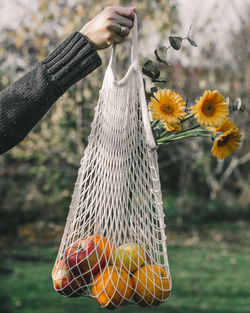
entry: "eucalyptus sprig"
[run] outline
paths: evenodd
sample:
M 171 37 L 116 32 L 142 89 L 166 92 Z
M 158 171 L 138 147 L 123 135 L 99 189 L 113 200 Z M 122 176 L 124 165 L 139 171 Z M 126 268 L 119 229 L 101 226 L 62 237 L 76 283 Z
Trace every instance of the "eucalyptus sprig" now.
M 169 36 L 169 45 L 167 46 L 162 46 L 154 50 L 155 60 L 153 60 L 153 61 L 149 59 L 144 63 L 142 70 L 143 74 L 150 78 L 153 82 L 167 82 L 167 78 L 159 78 L 161 73 L 161 64 L 163 64 L 169 66 L 170 64 L 167 59 L 167 54 L 169 49 L 172 48 L 175 50 L 179 50 L 181 47 L 184 40 L 187 40 L 192 46 L 197 47 L 197 45 L 195 41 L 190 37 L 191 27 L 191 25 L 189 29 L 189 30 L 186 36 L 187 37 L 173 36 Z

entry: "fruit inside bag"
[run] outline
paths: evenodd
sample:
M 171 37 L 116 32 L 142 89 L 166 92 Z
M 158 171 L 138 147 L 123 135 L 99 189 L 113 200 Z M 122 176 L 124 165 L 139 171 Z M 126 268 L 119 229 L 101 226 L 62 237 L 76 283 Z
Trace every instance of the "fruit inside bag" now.
M 131 63 L 126 75 L 119 81 L 115 71 L 115 46 L 113 47 L 109 65 L 106 71 L 89 137 L 89 142 L 82 159 L 63 236 L 54 267 L 52 273 L 53 284 L 56 291 L 65 297 L 74 297 L 85 296 L 93 298 L 98 304 L 109 309 L 114 309 L 129 303 L 136 303 L 142 306 L 156 306 L 164 302 L 169 296 L 171 288 L 171 279 L 167 254 L 165 228 L 156 147 L 151 130 L 141 73 L 138 61 L 137 43 L 138 45 L 137 22 L 135 17 L 132 40 Z
M 101 305 L 109 309 L 113 309 L 127 303 L 132 300 L 137 303 L 143 306 L 157 306 L 168 298 L 170 291 L 170 280 L 169 273 L 160 265 L 156 264 L 146 249 L 137 243 L 126 243 L 117 247 L 105 236 L 95 235 L 88 238 L 79 239 L 66 250 L 64 258 L 55 264 L 52 274 L 54 287 L 61 295 L 72 297 L 77 297 L 83 295 L 88 295 L 90 290 L 92 297 Z

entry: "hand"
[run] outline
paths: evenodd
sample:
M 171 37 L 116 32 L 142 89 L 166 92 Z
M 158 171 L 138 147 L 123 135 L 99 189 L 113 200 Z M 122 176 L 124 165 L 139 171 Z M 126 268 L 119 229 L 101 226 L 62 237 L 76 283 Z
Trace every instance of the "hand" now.
M 129 8 L 120 7 L 116 6 L 111 6 L 106 8 L 98 14 L 91 20 L 86 24 L 83 27 L 80 31 L 92 44 L 96 50 L 104 49 L 112 44 L 117 43 L 121 43 L 129 33 L 133 25 L 134 13 L 136 12 L 136 8 L 133 7 Z

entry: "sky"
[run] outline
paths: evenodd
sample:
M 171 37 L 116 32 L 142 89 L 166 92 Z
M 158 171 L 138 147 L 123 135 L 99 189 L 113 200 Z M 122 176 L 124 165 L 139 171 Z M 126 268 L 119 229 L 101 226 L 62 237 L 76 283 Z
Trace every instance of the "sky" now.
M 249 19 L 245 8 L 247 4 L 250 5 L 250 0 L 176 0 L 179 8 L 179 14 L 181 22 L 181 26 L 177 34 L 185 36 L 191 24 L 192 26 L 192 33 L 193 39 L 198 43 L 198 48 L 192 48 L 189 57 L 188 55 L 189 61 L 180 53 L 176 57 L 180 57 L 184 63 L 187 62 L 193 63 L 198 59 L 202 49 L 206 44 L 207 38 L 209 38 L 216 43 L 217 50 L 215 53 L 221 54 L 222 52 L 225 59 L 230 59 L 230 32 L 239 28 L 241 19 L 245 20 Z M 7 26 L 11 28 L 16 29 L 24 17 L 25 11 L 29 8 L 31 9 L 37 5 L 37 1 L 31 0 L 0 0 L 0 29 Z M 157 34 L 152 35 L 143 43 L 144 47 L 141 51 L 144 55 L 148 51 L 152 54 L 152 46 L 156 46 L 160 44 Z M 149 45 L 149 49 L 145 49 L 145 45 Z M 201 27 L 203 27 L 203 32 L 199 31 Z M 17 5 L 18 2 L 23 5 Z
M 235 28 L 239 27 L 239 16 L 243 17 L 245 20 L 247 17 L 245 10 L 247 4 L 250 5 L 250 0 L 177 0 L 179 7 L 179 11 L 181 18 L 183 22 L 183 27 L 187 27 L 190 23 L 195 26 L 204 25 L 204 21 L 209 17 L 211 17 L 211 22 L 216 26 L 218 31 L 224 32 L 228 28 L 229 24 L 233 23 Z M 206 27 L 210 28 L 211 24 Z
M 179 31 L 181 34 L 185 34 L 191 24 L 192 26 L 192 35 L 198 45 L 198 49 L 192 49 L 191 57 L 193 61 L 199 57 L 200 49 L 204 47 L 208 39 L 216 44 L 217 50 L 215 53 L 222 54 L 225 59 L 230 60 L 231 35 L 232 30 L 236 31 L 240 29 L 241 20 L 247 22 L 249 19 L 248 13 L 246 9 L 247 5 L 250 6 L 250 0 L 178 0 L 179 6 L 179 12 L 182 23 L 181 27 Z M 204 28 L 202 32 L 199 32 L 200 28 Z

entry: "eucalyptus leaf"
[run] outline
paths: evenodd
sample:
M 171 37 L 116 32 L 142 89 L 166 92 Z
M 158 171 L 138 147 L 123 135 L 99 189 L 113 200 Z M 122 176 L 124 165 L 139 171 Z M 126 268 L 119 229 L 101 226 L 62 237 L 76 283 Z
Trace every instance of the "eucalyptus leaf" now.
M 151 97 L 155 98 L 158 102 L 159 100 L 155 97 L 155 93 L 157 93 L 161 88 L 157 86 L 154 86 L 150 88 L 150 92 L 151 90 L 149 97 L 149 98 L 151 102 Z
M 171 45 L 175 50 L 179 50 L 181 47 L 182 42 L 182 38 L 180 37 L 174 36 L 170 36 L 169 39 L 169 41 Z
M 151 91 L 153 95 L 154 92 L 156 92 L 161 88 L 157 87 L 151 87 Z
M 195 41 L 189 37 L 187 37 L 187 39 L 192 46 L 197 47 L 197 45 Z
M 151 79 L 155 79 L 159 78 L 160 74 L 159 65 L 150 60 L 147 60 L 145 64 L 143 66 L 142 70 L 143 74 L 151 78 Z
M 158 61 L 163 63 L 167 65 L 168 65 L 167 58 L 167 48 L 166 46 L 162 46 L 162 47 L 156 49 L 154 52 Z
M 165 78 L 158 78 L 160 79 L 155 79 L 151 82 L 167 83 L 167 79 Z
M 230 101 L 229 106 L 229 110 L 233 112 L 238 111 L 244 111 L 245 107 L 242 103 L 241 98 L 238 98 L 234 101 Z

